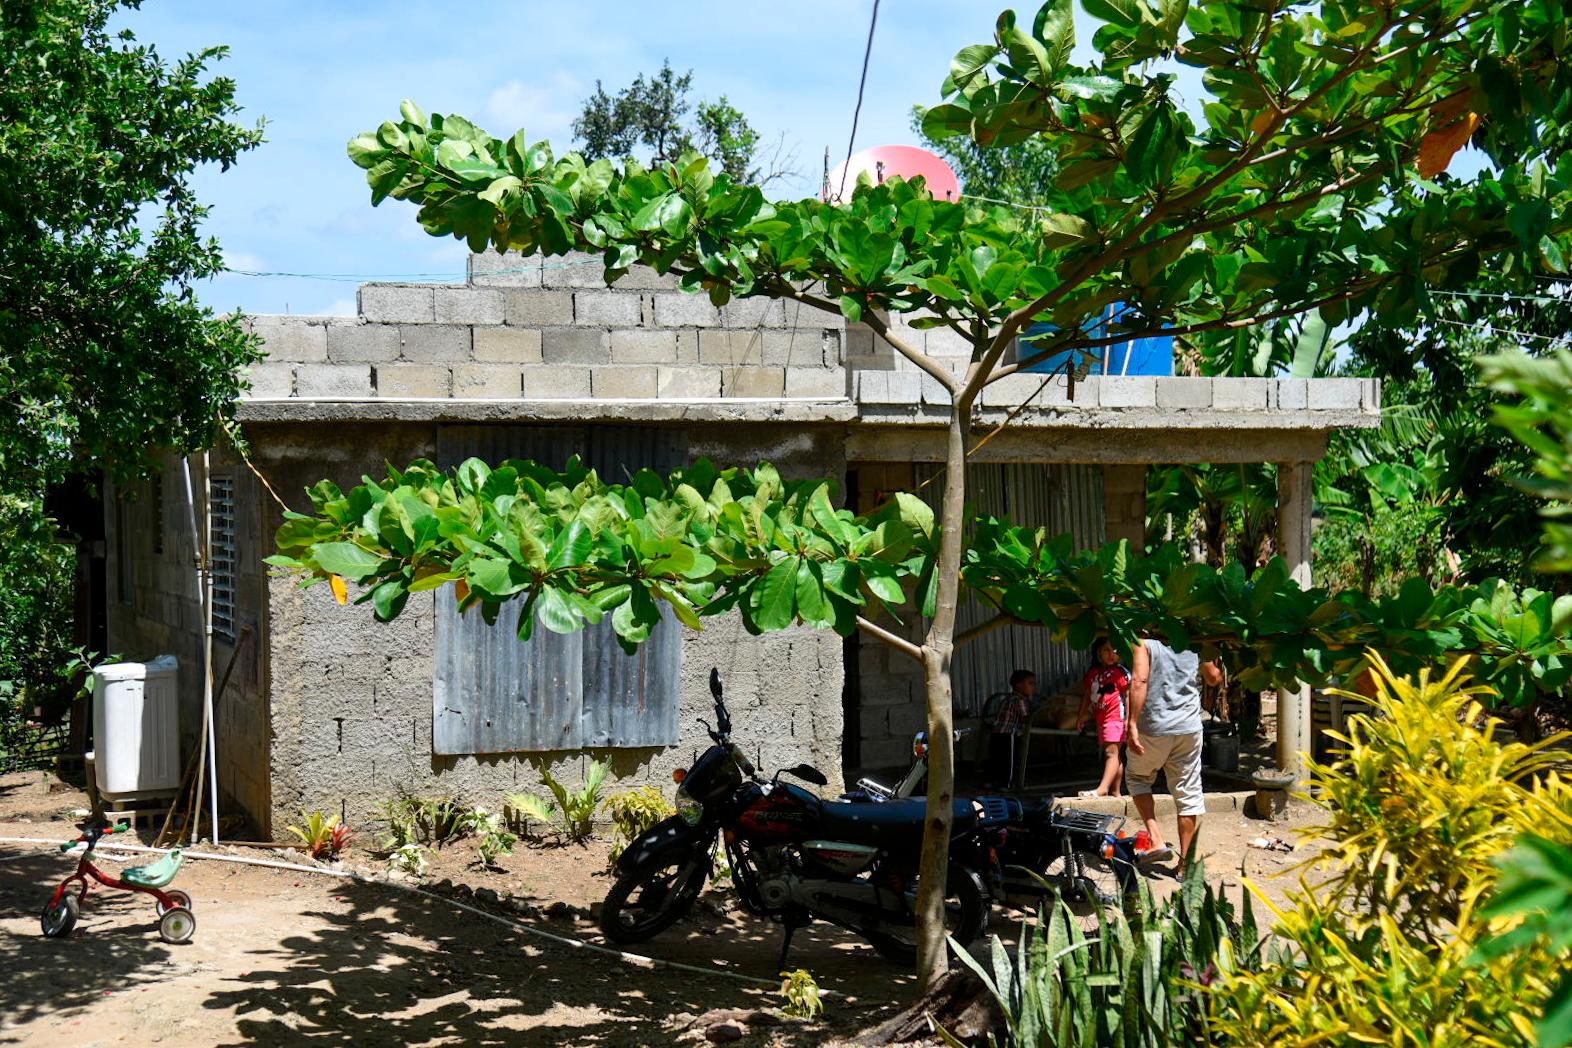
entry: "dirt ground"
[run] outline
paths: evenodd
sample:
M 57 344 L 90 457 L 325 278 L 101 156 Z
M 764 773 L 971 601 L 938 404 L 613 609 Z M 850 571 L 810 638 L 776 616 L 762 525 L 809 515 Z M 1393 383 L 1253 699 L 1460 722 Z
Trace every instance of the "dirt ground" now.
M 154 1043 L 177 1048 L 217 1045 L 646 1045 L 692 1043 L 691 1018 L 718 1008 L 771 1008 L 780 1002 L 774 984 L 747 984 L 723 973 L 772 980 L 781 937 L 778 927 L 739 912 L 725 888 L 708 894 L 695 917 L 637 951 L 714 974 L 639 965 L 552 942 L 392 886 L 211 861 L 189 861 L 174 884 L 192 895 L 198 926 L 193 943 L 173 947 L 159 940 L 150 898 L 106 891 L 90 894 L 75 933 L 60 941 L 39 935 L 38 911 L 76 860 L 53 850 L 0 842 L 0 969 L 5 970 L 0 1044 L 73 1047 Z M 475 867 L 473 844 L 461 841 L 440 853 L 427 875 L 444 893 L 517 922 L 561 936 L 599 943 L 590 912 L 609 888 L 605 841 L 578 847 L 519 847 L 493 871 Z M 911 978 L 848 934 L 817 924 L 797 934 L 789 963 L 809 969 L 830 995 L 824 1022 L 756 1026 L 741 1045 L 817 1045 L 843 1041 L 892 1014 L 912 992 Z M 59 841 L 74 837 L 73 812 L 86 806 L 84 795 L 36 772 L 0 777 L 0 836 Z M 1293 885 L 1277 874 L 1304 857 L 1249 849 L 1245 843 L 1265 831 L 1293 836 L 1287 828 L 1229 815 L 1207 815 L 1202 828 L 1203 851 L 1214 880 L 1237 886 L 1240 865 L 1274 897 Z M 1013 940 L 1018 915 L 996 909 L 990 930 Z M 371 871 L 381 864 L 358 846 L 346 857 L 349 866 Z M 303 858 L 255 849 L 223 849 L 226 853 L 273 860 Z M 1159 874 L 1152 885 L 1162 895 L 1175 883 Z M 1294 824 L 1314 815 L 1297 810 Z

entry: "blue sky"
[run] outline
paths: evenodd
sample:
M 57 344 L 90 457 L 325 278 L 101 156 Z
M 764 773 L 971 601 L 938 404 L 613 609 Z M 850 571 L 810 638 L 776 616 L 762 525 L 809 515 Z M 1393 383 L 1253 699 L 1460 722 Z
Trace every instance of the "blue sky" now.
M 400 100 L 410 96 L 428 111 L 463 113 L 501 137 L 521 126 L 560 149 L 571 139 L 570 122 L 598 78 L 613 90 L 668 58 L 677 69 L 693 68 L 695 94 L 710 99 L 725 93 L 764 134 L 796 143 L 803 180 L 778 192 L 796 196 L 816 192 L 826 144 L 836 164 L 844 157 L 872 0 L 803 0 L 780 6 L 699 0 L 676 4 L 542 0 L 506 3 L 476 0 L 459 7 L 431 3 L 150 0 L 122 21 L 169 58 L 204 45 L 226 43 L 233 52 L 218 68 L 236 81 L 244 120 L 268 119 L 267 142 L 226 173 L 203 171 L 197 188 L 214 209 L 207 230 L 222 241 L 232 268 L 302 273 L 462 275 L 466 250 L 458 242 L 428 237 L 413 220 L 413 207 L 392 200 L 373 210 L 362 173 L 345 158 L 344 143 L 396 114 Z M 988 40 L 1001 3 L 887 0 L 882 4 L 857 146 L 910 142 L 910 106 L 934 103 L 951 55 L 964 45 Z M 214 281 L 202 294 L 209 306 L 259 313 L 353 313 L 355 282 L 227 276 Z

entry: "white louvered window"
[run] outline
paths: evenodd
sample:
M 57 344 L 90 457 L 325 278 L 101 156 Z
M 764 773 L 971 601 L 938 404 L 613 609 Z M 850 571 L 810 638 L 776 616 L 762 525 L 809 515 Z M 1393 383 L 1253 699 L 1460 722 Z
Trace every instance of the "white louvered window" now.
M 235 516 L 235 487 L 233 477 L 213 476 L 210 481 L 212 620 L 214 636 L 232 642 L 236 636 L 235 608 L 237 558 Z

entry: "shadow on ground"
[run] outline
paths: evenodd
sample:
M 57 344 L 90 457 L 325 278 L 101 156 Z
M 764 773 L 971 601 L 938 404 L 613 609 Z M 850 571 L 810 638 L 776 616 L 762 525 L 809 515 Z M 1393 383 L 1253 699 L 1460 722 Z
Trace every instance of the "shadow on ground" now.
M 75 866 L 52 850 L 0 855 L 0 918 L 25 920 L 26 935 L 0 935 L 0 997 L 5 1003 L 0 1043 L 21 1043 L 16 1029 L 47 1015 L 59 1018 L 85 1013 L 103 994 L 97 987 L 131 988 L 161 981 L 182 967 L 157 937 L 155 910 L 150 897 L 95 891 L 84 906 L 75 934 L 64 940 L 45 939 L 39 931 L 38 916 L 58 884 Z
M 351 883 L 336 889 L 349 909 L 319 909 L 303 915 L 315 926 L 310 932 L 283 935 L 276 948 L 258 952 L 250 971 L 209 995 L 207 1007 L 234 1011 L 241 1044 L 399 1045 L 450 1043 L 469 1045 L 638 1045 L 674 1043 L 682 1031 L 669 1020 L 718 1008 L 769 1007 L 777 1002 L 772 987 L 753 988 L 720 976 L 637 966 L 612 958 L 527 937 L 437 901 L 382 886 Z M 685 940 L 696 939 L 722 957 L 741 959 L 752 974 L 769 975 L 769 964 L 745 963 L 773 957 L 778 941 L 762 926 L 717 935 L 699 930 L 650 946 L 654 956 L 679 954 L 684 963 L 707 963 Z M 762 1027 L 745 1044 L 817 1045 L 833 1035 L 827 1027 Z M 866 1025 L 884 1010 L 840 1007 L 841 1036 Z M 553 930 L 577 936 L 586 930 L 564 922 Z M 850 973 L 855 962 L 837 961 L 834 966 Z

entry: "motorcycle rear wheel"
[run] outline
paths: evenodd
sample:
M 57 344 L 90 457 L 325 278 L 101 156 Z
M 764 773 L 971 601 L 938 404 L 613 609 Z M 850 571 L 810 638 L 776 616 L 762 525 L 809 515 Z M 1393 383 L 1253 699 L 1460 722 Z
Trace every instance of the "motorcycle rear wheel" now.
M 985 932 L 992 902 L 978 874 L 968 869 L 952 869 L 945 901 L 947 933 L 963 946 L 968 946 Z M 886 930 L 864 932 L 864 938 L 886 959 L 906 967 L 914 967 L 917 961 L 916 928 L 912 927 L 893 932 Z
M 707 859 L 688 851 L 681 850 L 658 853 L 619 878 L 608 893 L 601 910 L 600 927 L 607 940 L 621 944 L 645 942 L 665 930 L 688 913 L 702 890 L 709 873 Z

